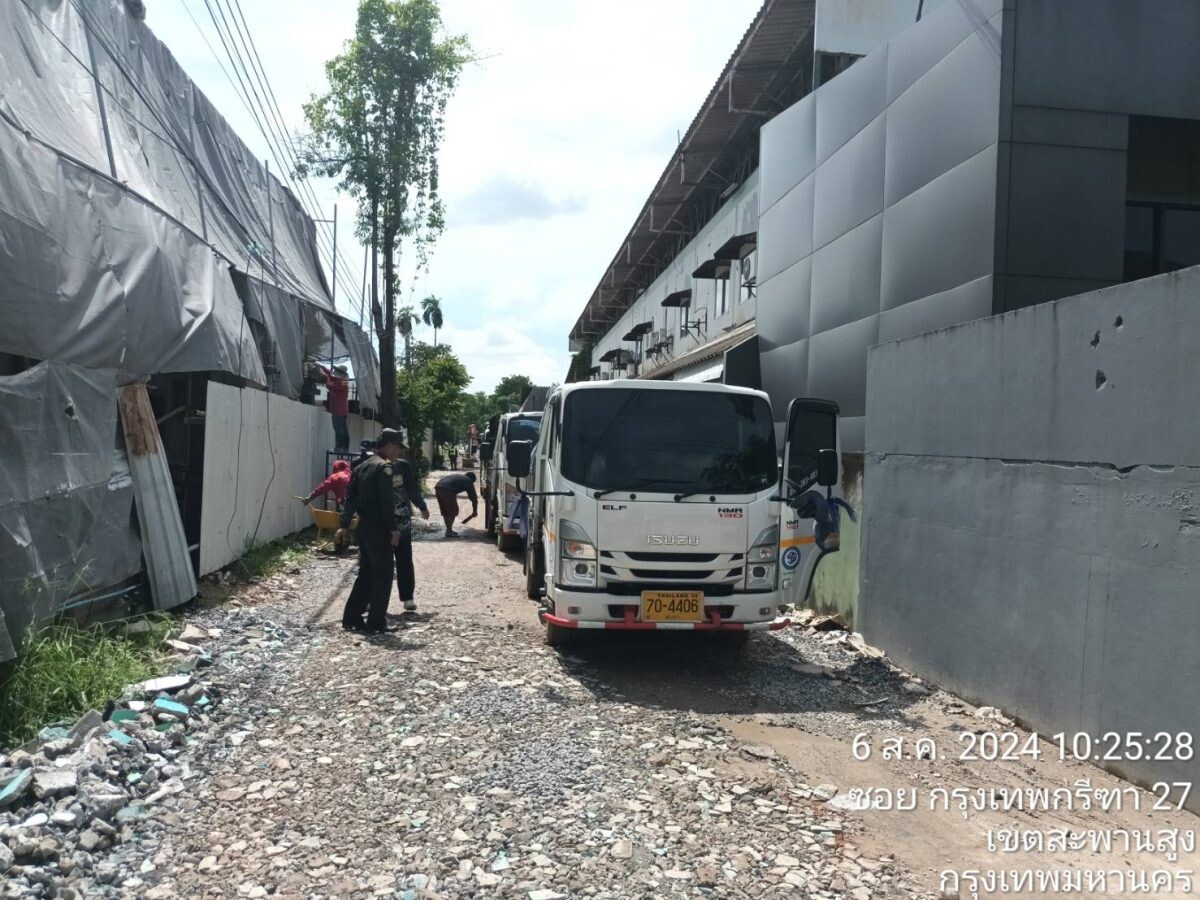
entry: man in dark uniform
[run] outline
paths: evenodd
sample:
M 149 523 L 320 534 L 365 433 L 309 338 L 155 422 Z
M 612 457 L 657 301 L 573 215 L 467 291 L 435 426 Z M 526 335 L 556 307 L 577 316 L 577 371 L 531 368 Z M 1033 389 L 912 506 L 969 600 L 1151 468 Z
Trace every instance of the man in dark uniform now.
M 354 471 L 346 503 L 342 511 L 341 526 L 347 529 L 355 511 L 359 516 L 358 532 L 360 553 L 359 571 L 343 612 L 342 622 L 343 628 L 381 634 L 387 631 L 386 612 L 390 596 L 394 567 L 394 549 L 400 542 L 400 533 L 396 513 L 393 460 L 398 456 L 402 445 L 402 433 L 392 429 L 384 429 L 377 440 L 376 454 L 359 464 Z
M 424 519 L 428 520 L 430 514 L 412 467 L 407 459 L 398 458 L 392 463 L 396 519 L 400 535 L 395 545 L 395 562 L 398 593 L 406 611 L 415 612 L 417 608 L 415 601 L 415 573 L 412 554 L 412 510 L 413 504 L 419 508 Z

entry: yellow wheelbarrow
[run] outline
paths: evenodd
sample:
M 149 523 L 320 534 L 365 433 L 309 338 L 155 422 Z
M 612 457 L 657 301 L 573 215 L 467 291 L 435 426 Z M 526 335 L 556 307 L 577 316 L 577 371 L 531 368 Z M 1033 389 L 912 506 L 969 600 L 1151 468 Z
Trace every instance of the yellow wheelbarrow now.
M 340 512 L 336 510 L 327 510 L 318 508 L 310 504 L 308 508 L 317 531 L 317 537 L 319 541 L 324 539 L 325 532 L 336 533 L 340 527 Z M 356 529 L 358 522 L 357 514 L 351 519 L 350 530 L 352 531 Z M 295 499 L 304 500 L 302 496 Z

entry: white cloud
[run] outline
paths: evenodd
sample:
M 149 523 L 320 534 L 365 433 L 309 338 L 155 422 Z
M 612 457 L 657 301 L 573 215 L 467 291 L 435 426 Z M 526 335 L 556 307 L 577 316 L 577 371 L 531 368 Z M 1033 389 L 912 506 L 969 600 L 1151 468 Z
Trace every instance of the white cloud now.
M 413 296 L 440 295 L 449 325 L 445 332 L 480 387 L 490 388 L 499 377 L 521 371 L 543 384 L 563 379 L 568 364 L 567 335 L 665 165 L 762 0 L 608 0 L 604 3 L 550 0 L 440 0 L 448 31 L 467 34 L 480 60 L 467 67 L 448 109 L 440 164 L 448 227 L 431 256 L 428 275 L 417 278 Z M 323 62 L 339 51 L 354 29 L 355 0 L 257 0 L 242 5 L 289 130 L 302 124 L 301 104 L 324 85 Z M 152 3 L 147 21 L 256 153 L 265 159 L 268 148 L 184 11 L 190 7 L 221 51 L 199 0 Z M 339 241 L 354 286 L 362 279 L 363 254 L 350 235 L 354 204 L 325 181 L 315 185 L 327 217 L 337 201 L 343 223 Z M 351 313 L 339 291 L 339 308 Z

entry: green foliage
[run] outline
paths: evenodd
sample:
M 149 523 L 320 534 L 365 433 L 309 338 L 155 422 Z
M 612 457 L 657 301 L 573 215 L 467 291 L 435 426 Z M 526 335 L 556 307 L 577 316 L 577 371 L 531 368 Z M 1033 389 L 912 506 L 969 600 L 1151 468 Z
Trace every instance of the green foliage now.
M 465 36 L 445 36 L 437 0 L 359 0 L 355 33 L 341 54 L 326 63 L 329 90 L 305 103 L 304 111 L 311 133 L 301 154 L 300 175 L 311 172 L 337 179 L 340 188 L 357 199 L 356 234 L 382 255 L 384 302 L 382 308 L 373 293 L 372 319 L 380 346 L 380 358 L 384 382 L 383 413 L 386 422 L 394 421 L 395 330 L 398 287 L 397 264 L 403 242 L 412 243 L 418 269 L 425 266 L 429 246 L 444 229 L 444 209 L 440 198 L 438 153 L 443 137 L 446 106 L 471 51 Z
M 0 675 L 0 747 L 18 744 L 30 739 L 46 724 L 72 721 L 90 709 L 101 708 L 108 700 L 119 696 L 126 685 L 155 676 L 167 663 L 160 647 L 173 628 L 169 617 L 150 617 L 151 628 L 146 632 L 128 637 L 99 625 L 84 629 L 67 622 L 28 632 L 16 660 L 12 661 Z
M 297 565 L 309 557 L 315 532 L 312 527 L 273 542 L 263 543 L 248 540 L 241 557 L 233 564 L 238 573 L 246 578 L 266 577 Z
M 452 421 L 453 438 L 460 441 L 464 439 L 470 424 L 476 424 L 482 431 L 489 419 L 496 415 L 510 412 L 512 408 L 519 406 L 535 385 L 528 376 L 518 374 L 504 377 L 492 393 L 478 392 L 467 395 L 460 415 Z
M 434 329 L 434 345 L 437 346 L 437 332 L 444 326 L 444 316 L 440 298 L 431 295 L 421 300 L 421 318 L 424 323 Z
M 524 375 L 511 375 L 501 379 L 493 393 L 495 412 L 509 412 L 511 407 L 519 406 L 534 386 L 533 380 Z
M 465 367 L 448 346 L 432 346 L 419 341 L 412 345 L 412 364 L 397 375 L 397 395 L 410 436 L 410 441 L 415 447 L 427 429 L 434 429 L 436 437 L 444 436 L 449 427 L 461 417 L 466 401 L 466 389 L 471 380 Z

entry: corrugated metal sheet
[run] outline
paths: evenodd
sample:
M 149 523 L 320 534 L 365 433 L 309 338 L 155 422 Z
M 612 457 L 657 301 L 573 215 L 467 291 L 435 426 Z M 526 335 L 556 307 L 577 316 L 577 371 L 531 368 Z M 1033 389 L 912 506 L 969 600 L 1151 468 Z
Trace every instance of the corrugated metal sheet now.
M 122 386 L 118 394 L 118 402 L 132 477 L 147 573 L 154 607 L 158 609 L 169 609 L 191 600 L 198 591 L 197 582 L 190 561 L 187 542 L 166 457 L 145 383 Z

